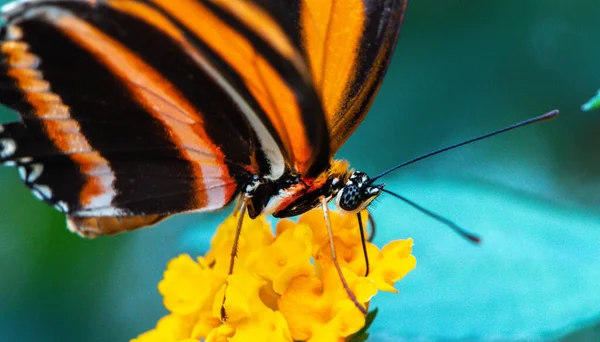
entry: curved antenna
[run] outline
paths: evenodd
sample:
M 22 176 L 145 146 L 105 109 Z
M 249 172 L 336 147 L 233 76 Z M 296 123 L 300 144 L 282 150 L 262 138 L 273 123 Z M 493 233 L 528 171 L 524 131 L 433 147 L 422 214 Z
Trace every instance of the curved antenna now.
M 517 123 L 495 131 L 484 135 L 442 148 L 405 162 L 395 166 L 370 179 L 368 184 L 371 184 L 378 179 L 396 170 L 413 163 L 450 150 L 481 140 L 491 137 L 495 135 L 509 131 L 526 125 L 540 122 L 552 119 L 558 116 L 559 112 L 558 110 L 554 110 L 545 114 L 526 120 Z
M 398 194 L 388 190 L 382 188 L 382 191 L 395 197 L 403 201 L 419 211 L 432 218 L 444 224 L 450 228 L 462 237 L 468 240 L 473 243 L 478 244 L 481 242 L 481 238 L 467 231 L 452 221 L 423 207 L 416 203 Z

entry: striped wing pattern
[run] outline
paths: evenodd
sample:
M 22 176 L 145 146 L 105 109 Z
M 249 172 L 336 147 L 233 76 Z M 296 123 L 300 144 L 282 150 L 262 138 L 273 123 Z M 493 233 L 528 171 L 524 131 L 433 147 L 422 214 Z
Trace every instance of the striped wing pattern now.
M 0 125 L 0 163 L 18 168 L 20 175 L 35 196 L 68 214 L 69 228 L 83 235 L 114 233 L 155 223 L 172 213 L 195 210 L 204 211 L 222 208 L 255 176 L 276 179 L 289 171 L 307 178 L 316 177 L 329 167 L 331 157 L 363 118 L 378 87 L 395 42 L 406 3 L 400 0 L 350 0 L 346 1 L 292 0 L 143 0 L 28 0 L 12 2 L 1 10 L 7 24 L 2 28 L 0 50 L 0 103 L 20 113 L 21 121 Z
M 331 138 L 330 147 L 333 152 L 337 151 L 364 119 L 378 90 L 384 75 L 389 65 L 398 37 L 409 0 L 302 0 L 297 25 L 301 32 L 301 43 L 311 66 L 313 81 L 323 102 Z

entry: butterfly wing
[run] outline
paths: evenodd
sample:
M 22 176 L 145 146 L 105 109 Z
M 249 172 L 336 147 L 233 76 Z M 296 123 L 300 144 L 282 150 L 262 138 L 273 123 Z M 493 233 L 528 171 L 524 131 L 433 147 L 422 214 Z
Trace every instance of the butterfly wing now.
M 329 160 L 327 128 L 316 93 L 311 85 L 309 71 L 298 49 L 269 14 L 260 7 L 241 1 L 246 7 L 231 8 L 216 1 L 117 1 L 99 2 L 77 1 L 25 1 L 4 7 L 3 14 L 7 23 L 2 34 L 0 80 L 0 102 L 21 113 L 21 121 L 0 126 L 0 162 L 18 167 L 22 178 L 35 195 L 69 215 L 70 227 L 86 235 L 117 232 L 156 222 L 166 215 L 182 211 L 219 209 L 231 201 L 240 185 L 256 174 L 276 178 L 289 167 L 302 174 L 318 173 Z
M 328 168 L 330 160 L 329 132 L 323 108 L 311 77 L 311 71 L 301 50 L 286 7 L 280 0 L 188 0 L 180 2 L 187 5 L 182 8 L 170 0 L 152 0 L 171 14 L 187 24 L 194 33 L 203 37 L 229 64 L 237 73 L 241 74 L 253 96 L 264 110 L 262 121 L 268 122 L 273 129 L 285 154 L 286 164 L 288 168 L 305 177 L 316 177 Z M 196 19 L 203 15 L 206 9 L 220 21 L 212 20 L 212 16 L 204 16 L 204 22 Z
M 364 118 L 378 90 L 391 58 L 400 31 L 408 0 L 299 0 L 299 16 L 297 21 L 300 32 L 301 43 L 310 63 L 313 78 L 325 108 L 331 139 L 331 150 L 334 154 L 354 131 Z

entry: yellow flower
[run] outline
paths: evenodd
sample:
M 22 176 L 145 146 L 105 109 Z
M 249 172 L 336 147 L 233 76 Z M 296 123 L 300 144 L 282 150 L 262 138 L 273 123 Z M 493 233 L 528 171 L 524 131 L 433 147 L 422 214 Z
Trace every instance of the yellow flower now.
M 170 313 L 159 321 L 154 329 L 142 334 L 131 342 L 188 342 L 203 339 L 210 342 L 258 340 L 263 341 L 342 341 L 365 326 L 365 317 L 349 298 L 332 261 L 328 235 L 321 209 L 316 209 L 301 216 L 297 223 L 289 220 L 279 220 L 274 236 L 266 219 L 261 216 L 253 220 L 245 218 L 240 237 L 234 273 L 228 276 L 231 250 L 238 218 L 231 217 L 218 227 L 211 244 L 211 251 L 194 261 L 189 255 L 181 255 L 170 261 L 158 288 Z M 412 254 L 412 239 L 393 241 L 381 249 L 367 242 L 370 272 L 365 278 L 366 267 L 356 216 L 331 212 L 334 240 L 339 263 L 348 286 L 359 302 L 366 307 L 377 291 L 396 291 L 393 285 L 415 267 L 416 261 Z M 227 317 L 226 323 L 220 320 L 222 306 Z M 363 217 L 363 226 L 366 226 L 366 213 Z
M 278 294 L 282 294 L 288 287 L 293 278 L 302 275 L 310 275 L 314 274 L 314 267 L 311 262 L 312 250 L 312 233 L 309 226 L 304 224 L 300 224 L 296 226 L 290 226 L 286 229 L 279 229 L 277 237 L 274 243 L 266 247 L 254 257 L 247 260 L 247 264 L 252 270 L 265 279 L 271 281 L 273 290 Z
M 132 342 L 188 342 L 191 330 L 191 320 L 185 318 L 185 317 L 172 314 L 159 319 L 155 329 L 146 332 L 131 341 Z
M 187 315 L 197 312 L 202 309 L 211 307 L 215 292 L 219 289 L 224 282 L 224 277 L 217 276 L 214 270 L 208 266 L 204 258 L 199 257 L 195 263 L 189 255 L 181 255 L 170 261 L 164 274 L 163 279 L 158 285 L 158 289 L 164 299 L 163 300 L 165 307 L 174 314 L 183 315 Z
M 371 244 L 368 252 L 371 269 L 368 278 L 373 279 L 376 285 L 378 290 L 390 292 L 398 292 L 392 285 L 397 281 L 401 279 L 411 270 L 416 266 L 416 259 L 411 254 L 413 241 L 410 239 L 393 241 L 384 247 L 381 251 L 375 246 Z
M 327 341 L 343 340 L 343 338 L 359 330 L 365 324 L 365 318 L 348 296 L 342 286 L 334 266 L 324 268 L 322 278 L 314 277 L 299 277 L 294 280 L 286 292 L 282 296 L 279 302 L 279 309 L 286 319 L 290 327 L 294 340 Z M 364 297 L 364 295 L 355 291 L 357 287 L 349 286 L 358 298 Z M 350 273 L 344 272 L 345 277 Z

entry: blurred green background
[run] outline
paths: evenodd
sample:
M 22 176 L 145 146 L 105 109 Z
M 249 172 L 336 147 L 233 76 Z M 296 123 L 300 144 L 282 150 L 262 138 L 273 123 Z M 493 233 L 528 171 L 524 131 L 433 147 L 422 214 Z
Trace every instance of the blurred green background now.
M 390 188 L 482 235 L 485 241 L 479 248 L 466 243 L 439 224 L 390 197 L 382 196 L 372 211 L 378 223 L 377 242 L 413 236 L 418 266 L 397 286 L 401 294 L 379 297 L 380 316 L 373 327 L 373 340 L 421 339 L 466 340 L 559 339 L 570 341 L 600 340 L 600 111 L 581 112 L 579 106 L 593 96 L 600 85 L 600 4 L 594 1 L 532 0 L 527 1 L 412 0 L 391 68 L 369 116 L 338 155 L 372 175 L 392 165 L 427 152 L 556 108 L 562 110 L 559 119 L 513 132 L 410 166 L 384 179 Z M 200 254 L 206 249 L 215 226 L 226 213 L 176 216 L 155 228 L 87 241 L 67 232 L 63 216 L 38 201 L 22 185 L 15 169 L 1 168 L 0 179 L 0 341 L 125 341 L 148 329 L 165 313 L 156 288 L 167 261 L 180 253 Z M 7 120 L 10 115 L 4 110 L 1 117 Z

